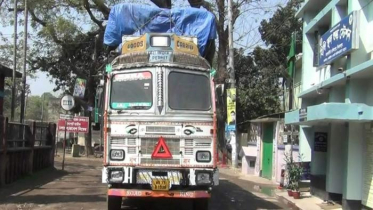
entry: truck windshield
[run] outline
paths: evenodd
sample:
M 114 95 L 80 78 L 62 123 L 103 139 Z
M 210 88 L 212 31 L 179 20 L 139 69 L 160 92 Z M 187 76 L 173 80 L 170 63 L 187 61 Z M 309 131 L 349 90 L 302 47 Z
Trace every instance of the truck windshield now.
M 110 102 L 111 108 L 120 110 L 124 109 L 129 110 L 146 110 L 152 108 L 152 76 L 151 72 L 139 72 L 135 73 L 117 74 L 112 78 L 111 95 L 111 100 Z
M 188 110 L 207 111 L 211 109 L 211 100 L 210 85 L 209 78 L 204 75 L 188 73 L 176 72 L 170 72 L 168 79 L 168 99 L 169 107 L 174 110 Z

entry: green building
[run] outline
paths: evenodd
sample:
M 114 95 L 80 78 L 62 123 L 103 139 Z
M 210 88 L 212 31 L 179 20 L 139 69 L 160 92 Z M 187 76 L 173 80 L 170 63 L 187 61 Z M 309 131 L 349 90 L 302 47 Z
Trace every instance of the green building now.
M 300 91 L 297 95 L 301 100 L 301 108 L 285 113 L 285 125 L 299 125 L 299 153 L 303 155 L 303 161 L 311 162 L 311 193 L 323 199 L 341 201 L 344 209 L 360 209 L 364 206 L 373 208 L 373 69 L 373 0 L 306 0 L 296 15 L 303 20 L 302 53 L 301 86 Z

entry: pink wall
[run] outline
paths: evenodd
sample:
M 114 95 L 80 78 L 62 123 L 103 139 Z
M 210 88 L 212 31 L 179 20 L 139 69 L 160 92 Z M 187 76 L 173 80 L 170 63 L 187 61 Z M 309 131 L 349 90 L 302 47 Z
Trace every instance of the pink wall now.
M 255 157 L 245 156 L 247 157 L 242 157 L 242 174 L 249 175 L 254 175 L 255 173 L 255 167 L 250 167 L 249 163 L 251 162 L 249 161 L 255 161 L 256 157 Z
M 276 177 L 275 181 L 279 183 L 281 179 L 281 169 L 285 169 L 285 160 L 284 162 L 285 154 L 285 150 L 288 152 L 290 152 L 290 145 L 285 145 L 287 146 L 281 145 L 280 144 L 277 148 L 276 166 L 276 170 L 275 175 L 276 173 Z M 293 148 L 293 157 L 294 161 L 297 161 L 299 158 L 299 153 L 298 148 L 299 147 L 295 146 Z

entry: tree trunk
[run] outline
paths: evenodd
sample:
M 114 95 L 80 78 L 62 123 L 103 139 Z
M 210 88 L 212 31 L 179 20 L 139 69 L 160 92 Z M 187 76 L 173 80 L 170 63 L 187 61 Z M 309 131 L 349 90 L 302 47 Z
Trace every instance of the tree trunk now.
M 89 123 L 88 132 L 85 136 L 85 142 L 86 156 L 88 157 L 89 155 L 93 155 L 92 141 L 92 137 L 91 120 L 91 111 L 87 111 L 89 119 Z
M 92 139 L 91 118 L 91 113 L 90 109 L 93 107 L 95 95 L 95 83 L 93 78 L 94 77 L 90 76 L 89 77 L 87 81 L 87 90 L 88 104 L 87 109 L 89 109 L 85 111 L 85 115 L 89 117 L 89 125 L 88 132 L 85 139 L 86 155 L 93 155 L 92 143 Z M 90 75 L 92 75 L 93 72 L 91 70 Z

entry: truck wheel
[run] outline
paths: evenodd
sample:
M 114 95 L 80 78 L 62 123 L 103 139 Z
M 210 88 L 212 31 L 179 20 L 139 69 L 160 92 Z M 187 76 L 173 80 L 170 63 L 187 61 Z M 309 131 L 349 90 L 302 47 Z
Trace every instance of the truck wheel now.
M 108 194 L 107 198 L 107 202 L 108 210 L 119 210 L 121 209 L 122 201 L 122 197 L 116 196 L 109 196 Z
M 195 199 L 193 202 L 193 210 L 208 210 L 209 208 L 208 209 L 209 203 L 209 199 L 204 198 L 202 199 Z

